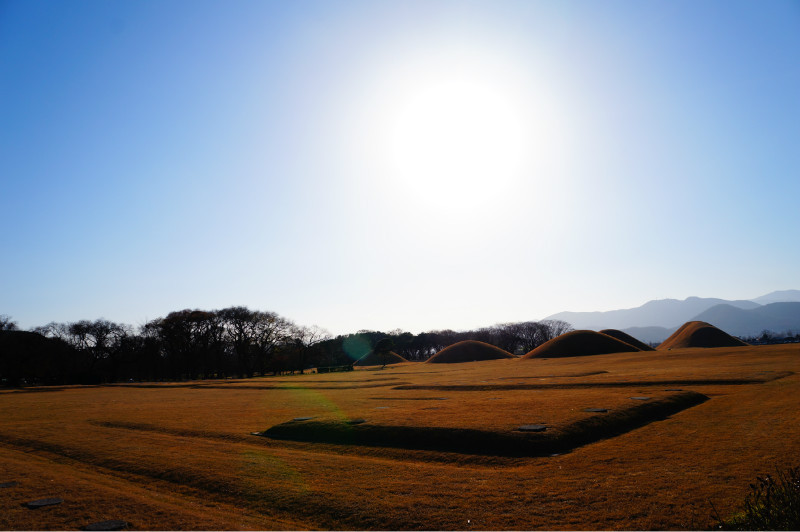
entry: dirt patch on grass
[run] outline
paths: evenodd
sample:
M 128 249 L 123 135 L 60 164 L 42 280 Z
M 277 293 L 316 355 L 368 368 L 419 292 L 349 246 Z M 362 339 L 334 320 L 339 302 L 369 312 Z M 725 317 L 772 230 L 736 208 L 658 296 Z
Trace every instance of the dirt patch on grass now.
M 552 339 L 524 355 L 522 359 L 543 358 L 553 358 L 579 356 L 583 356 L 641 351 L 639 349 L 616 338 L 595 331 L 583 330 L 569 332 Z
M 502 359 L 511 359 L 516 358 L 511 353 L 492 345 L 483 342 L 472 340 L 466 340 L 451 345 L 443 349 L 428 359 L 427 363 L 458 363 Z

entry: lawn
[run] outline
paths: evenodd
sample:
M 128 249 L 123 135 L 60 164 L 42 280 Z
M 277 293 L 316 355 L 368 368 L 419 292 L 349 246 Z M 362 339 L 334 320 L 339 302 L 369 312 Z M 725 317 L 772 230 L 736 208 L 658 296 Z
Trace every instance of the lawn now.
M 800 446 L 797 399 L 800 388 L 800 345 L 639 352 L 555 359 L 501 360 L 455 364 L 406 363 L 345 373 L 299 375 L 241 380 L 84 386 L 0 391 L 0 483 L 15 481 L 17 485 L 0 489 L 0 529 L 79 529 L 93 522 L 115 519 L 129 521 L 131 529 L 692 529 L 712 526 L 710 501 L 722 515 L 739 506 L 755 476 L 793 465 Z M 30 511 L 23 503 L 47 497 L 63 498 L 60 504 Z M 519 426 L 544 425 L 544 432 L 522 433 Z M 557 448 L 543 446 L 542 442 L 561 442 Z

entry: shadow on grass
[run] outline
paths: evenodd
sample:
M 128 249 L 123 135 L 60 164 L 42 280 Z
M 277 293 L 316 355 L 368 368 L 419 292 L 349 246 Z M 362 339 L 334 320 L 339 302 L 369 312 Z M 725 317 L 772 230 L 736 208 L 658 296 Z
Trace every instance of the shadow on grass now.
M 392 388 L 398 390 L 426 390 L 449 391 L 490 391 L 536 389 L 574 389 L 597 388 L 640 387 L 665 386 L 731 385 L 738 385 L 761 384 L 790 376 L 795 372 L 785 371 L 759 377 L 740 378 L 696 379 L 685 379 L 619 381 L 563 383 L 517 384 L 481 384 L 459 385 L 416 385 L 412 384 L 398 385 Z M 515 377 L 520 379 L 525 377 Z
M 609 413 L 589 417 L 557 430 L 532 433 L 509 431 L 505 432 L 456 428 L 377 425 L 369 423 L 352 424 L 345 421 L 293 421 L 271 427 L 259 435 L 272 439 L 359 446 L 384 447 L 483 455 L 516 457 L 531 456 L 545 456 L 567 452 L 577 447 L 622 434 L 706 401 L 709 397 L 695 392 L 685 392 Z
M 522 376 L 517 376 L 499 377 L 499 379 L 507 379 L 511 380 L 520 379 L 553 378 L 573 378 L 597 375 L 602 374 L 608 373 L 608 371 L 602 370 L 600 371 L 595 371 L 578 373 L 568 374 L 552 374 L 544 375 Z

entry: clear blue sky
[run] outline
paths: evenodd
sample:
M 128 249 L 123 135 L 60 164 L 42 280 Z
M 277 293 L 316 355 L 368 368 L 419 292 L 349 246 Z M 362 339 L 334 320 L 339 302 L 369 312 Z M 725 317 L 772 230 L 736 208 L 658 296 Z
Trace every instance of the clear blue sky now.
M 267 1 L 0 1 L 0 309 L 26 329 L 52 321 L 104 318 L 136 325 L 174 310 L 247 305 L 341 334 L 362 329 L 462 329 L 502 322 L 538 319 L 562 310 L 603 310 L 636 306 L 653 298 L 698 296 L 737 299 L 800 286 L 800 3 L 785 1 L 511 2 L 493 1 Z

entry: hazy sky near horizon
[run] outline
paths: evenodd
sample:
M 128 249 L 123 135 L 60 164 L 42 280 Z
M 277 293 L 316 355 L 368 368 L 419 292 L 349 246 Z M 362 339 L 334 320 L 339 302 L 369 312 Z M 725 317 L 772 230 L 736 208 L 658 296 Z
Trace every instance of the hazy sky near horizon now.
M 52 321 L 104 318 L 136 325 L 181 309 L 246 305 L 331 331 L 463 329 L 510 321 L 535 320 L 557 312 L 635 307 L 650 299 L 696 296 L 742 299 L 800 286 L 800 3 L 788 1 L 510 2 L 498 1 L 72 1 L 0 0 L 0 309 L 26 329 Z

